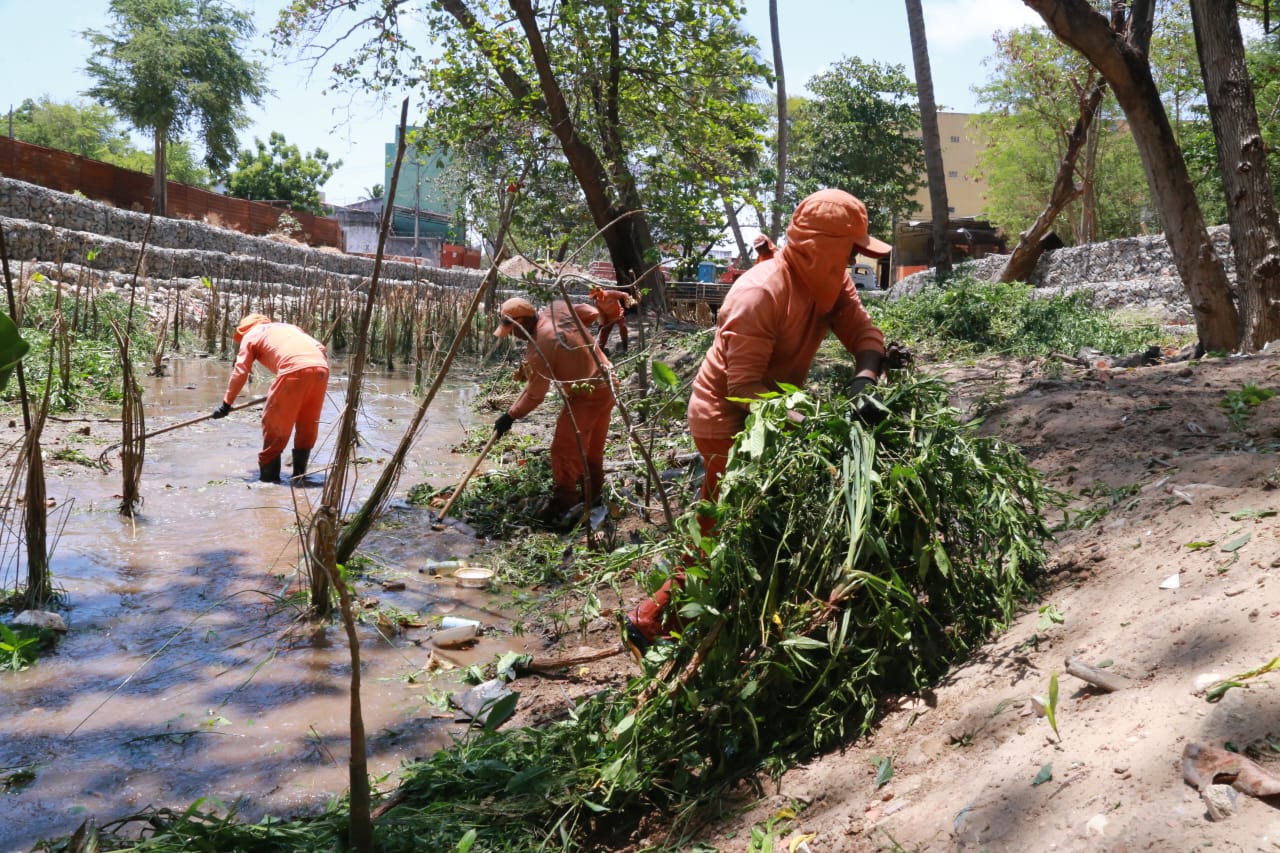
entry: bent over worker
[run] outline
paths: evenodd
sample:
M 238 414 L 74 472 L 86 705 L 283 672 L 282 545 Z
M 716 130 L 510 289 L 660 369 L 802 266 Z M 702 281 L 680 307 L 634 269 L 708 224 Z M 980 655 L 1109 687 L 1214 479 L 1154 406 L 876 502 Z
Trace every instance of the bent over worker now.
M 617 290 L 608 290 L 598 285 L 594 285 L 589 289 L 589 294 L 600 314 L 600 329 L 598 335 L 598 343 L 602 350 L 606 348 L 613 329 L 617 328 L 619 333 L 621 352 L 625 354 L 629 348 L 629 332 L 624 311 L 636 303 L 629 293 Z
M 786 384 L 803 388 L 817 350 L 830 329 L 854 358 L 856 374 L 848 391 L 852 398 L 877 382 L 885 349 L 883 336 L 863 306 L 847 268 L 860 255 L 883 258 L 892 248 L 869 234 L 866 205 L 847 192 L 831 188 L 810 195 L 797 206 L 786 234 L 786 241 L 771 263 L 755 265 L 733 284 L 720 309 L 715 338 L 695 378 L 687 412 L 689 427 L 705 468 L 701 497 L 714 503 L 732 445 L 747 420 L 749 401 Z M 629 613 L 628 639 L 642 649 L 666 631 L 664 612 L 675 584 L 683 583 L 679 574 Z M 711 531 L 712 519 L 700 519 L 704 534 Z
M 503 337 L 514 333 L 529 343 L 520 370 L 528 384 L 514 404 L 494 422 L 497 436 L 505 435 L 517 419 L 525 417 L 540 405 L 553 385 L 565 401 L 556 424 L 550 452 L 554 490 L 537 514 L 544 521 L 557 521 L 580 501 L 589 506 L 601 497 L 604 480 L 603 456 L 614 399 L 608 370 L 611 366 L 589 334 L 584 334 L 576 319 L 583 314 L 563 300 L 555 300 L 539 313 L 529 301 L 517 297 L 506 300 L 500 307 L 500 324 L 494 336 Z
M 292 477 L 298 481 L 306 472 L 309 458 L 318 436 L 318 426 L 327 388 L 329 372 L 324 345 L 295 325 L 274 321 L 265 314 L 249 314 L 239 321 L 233 338 L 239 349 L 223 402 L 213 413 L 214 418 L 226 417 L 248 378 L 255 360 L 276 375 L 269 389 L 262 421 L 263 446 L 258 456 L 260 480 L 275 483 L 280 479 L 282 453 L 293 434 Z

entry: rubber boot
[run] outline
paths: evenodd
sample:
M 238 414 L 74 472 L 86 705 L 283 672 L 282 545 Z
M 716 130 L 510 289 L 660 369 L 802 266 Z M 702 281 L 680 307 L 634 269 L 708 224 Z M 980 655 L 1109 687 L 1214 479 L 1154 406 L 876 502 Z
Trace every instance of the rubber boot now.
M 265 482 L 279 482 L 281 469 L 281 457 L 277 456 L 269 462 L 260 466 L 260 481 Z
M 307 467 L 311 450 L 294 448 L 292 451 L 292 474 L 291 479 L 294 484 L 302 485 L 304 476 L 307 472 Z
M 629 335 L 627 331 L 620 329 L 620 354 L 625 355 L 629 352 Z

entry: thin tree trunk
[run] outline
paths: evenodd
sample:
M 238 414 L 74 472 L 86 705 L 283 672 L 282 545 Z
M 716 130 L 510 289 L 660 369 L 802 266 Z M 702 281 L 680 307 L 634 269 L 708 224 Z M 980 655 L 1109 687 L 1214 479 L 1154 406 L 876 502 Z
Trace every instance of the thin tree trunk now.
M 1225 269 L 1208 235 L 1190 178 L 1153 78 L 1147 53 L 1153 13 L 1150 0 L 1134 0 L 1134 22 L 1121 34 L 1085 0 L 1023 0 L 1026 5 L 1039 13 L 1056 36 L 1086 57 L 1104 76 L 1124 111 L 1141 157 L 1151 193 L 1161 214 L 1168 243 L 1191 304 L 1201 345 L 1210 350 L 1234 351 L 1241 345 L 1242 331 L 1240 317 L 1233 302 Z
M 947 231 L 950 216 L 946 185 L 946 174 L 943 161 L 926 35 L 921 0 L 905 0 L 916 78 L 931 211 L 933 262 L 936 274 L 946 276 L 952 269 L 950 247 Z
M 781 220 L 786 204 L 786 183 L 788 163 L 789 120 L 784 68 L 780 38 L 780 32 L 777 0 L 769 0 L 770 29 L 776 84 L 777 116 L 777 174 L 774 199 L 768 233 L 771 240 L 777 242 L 781 232 Z
M 1241 350 L 1254 352 L 1272 340 L 1280 339 L 1280 226 L 1272 193 L 1265 146 L 1258 124 L 1254 94 L 1245 62 L 1245 52 L 1235 4 L 1191 0 L 1191 15 L 1211 119 L 1217 141 L 1236 269 L 1236 286 L 1243 328 Z
M 156 216 L 167 216 L 167 129 L 157 127 L 154 131 L 154 162 L 152 212 Z
M 616 200 L 610 197 L 610 174 L 600 156 L 578 131 L 574 116 L 559 85 L 530 0 L 508 0 L 524 32 L 538 77 L 538 90 L 533 89 L 519 74 L 504 55 L 477 34 L 481 33 L 480 25 L 464 0 L 441 0 L 441 7 L 459 22 L 491 65 L 515 101 L 543 114 L 548 127 L 556 137 L 582 191 L 588 209 L 608 248 L 620 285 L 633 284 L 648 291 L 648 297 L 659 311 L 666 312 L 665 283 L 659 269 L 647 265 L 646 259 L 655 248 L 643 209 L 622 187 Z
M 1042 240 L 1049 232 L 1055 220 L 1070 203 L 1082 195 L 1083 189 L 1075 184 L 1076 163 L 1089 138 L 1089 130 L 1106 91 L 1106 82 L 1099 77 L 1081 98 L 1079 117 L 1066 139 L 1066 146 L 1048 202 L 1031 227 L 1023 231 L 999 278 L 1000 282 L 1026 281 L 1034 269 L 1042 251 Z

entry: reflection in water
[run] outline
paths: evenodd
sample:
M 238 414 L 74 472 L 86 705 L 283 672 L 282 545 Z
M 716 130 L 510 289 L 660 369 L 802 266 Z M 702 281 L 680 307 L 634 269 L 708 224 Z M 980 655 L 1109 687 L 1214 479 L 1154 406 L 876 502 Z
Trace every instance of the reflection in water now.
M 101 824 L 152 805 L 184 808 L 199 796 L 213 797 L 248 819 L 320 806 L 347 788 L 348 650 L 340 627 L 311 625 L 300 617 L 298 515 L 320 499 L 321 490 L 256 483 L 260 410 L 247 410 L 150 439 L 141 485 L 144 503 L 134 523 L 118 516 L 118 473 L 65 464 L 50 468 L 48 489 L 66 520 L 51 563 L 56 585 L 67 595 L 70 632 L 55 653 L 24 674 L 0 676 L 0 776 L 31 768 L 35 781 L 6 795 L 0 827 L 0 852 L 29 849 L 38 838 L 70 833 L 90 814 Z M 384 774 L 444 743 L 452 715 L 441 710 L 438 699 L 452 685 L 408 678 L 427 664 L 429 652 L 395 631 L 394 620 L 377 620 L 377 611 L 414 614 L 417 622 L 451 611 L 496 625 L 503 616 L 487 596 L 417 572 L 422 561 L 466 554 L 476 546 L 454 531 L 431 532 L 425 516 L 400 512 L 389 558 L 361 586 L 362 598 L 379 580 L 404 580 L 404 592 L 379 591 L 362 624 L 363 712 L 371 746 L 371 774 Z M 353 501 L 365 498 L 418 406 L 409 375 L 377 375 L 365 383 Z M 441 391 L 401 478 L 402 489 L 425 480 L 441 486 L 457 479 L 472 460 L 450 452 L 472 422 L 473 383 L 458 383 Z M 214 410 L 231 369 L 229 362 L 193 359 L 171 362 L 168 377 L 144 380 L 147 428 L 152 431 Z M 336 364 L 312 469 L 320 472 L 332 457 L 339 406 L 345 401 L 346 376 Z M 470 653 L 451 653 L 467 664 L 514 646 L 510 640 L 486 638 Z M 89 457 L 117 439 L 114 424 L 99 424 L 80 449 Z M 263 396 L 270 378 L 261 374 L 241 397 Z

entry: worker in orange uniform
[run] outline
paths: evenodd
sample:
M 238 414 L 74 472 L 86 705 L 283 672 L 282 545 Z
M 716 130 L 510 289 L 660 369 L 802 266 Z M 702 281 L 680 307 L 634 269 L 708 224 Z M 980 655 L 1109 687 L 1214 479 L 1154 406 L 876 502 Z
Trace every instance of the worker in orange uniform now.
M 541 404 L 554 383 L 564 402 L 554 430 L 550 453 L 554 490 L 537 514 L 542 521 L 558 521 L 580 501 L 590 507 L 601 497 L 604 481 L 603 457 L 614 399 L 609 373 L 610 363 L 592 338 L 577 321 L 584 313 L 563 300 L 555 300 L 539 313 L 529 301 L 518 297 L 506 300 L 500 307 L 500 324 L 494 336 L 503 337 L 513 334 L 529 343 L 520 370 L 527 383 L 521 397 L 494 422 L 497 437 L 505 436 L 515 421 L 528 415 Z
M 689 426 L 705 468 L 701 497 L 714 503 L 732 445 L 745 424 L 750 400 L 786 384 L 803 388 L 818 348 L 831 329 L 854 359 L 856 373 L 848 394 L 855 398 L 877 383 L 885 350 L 884 337 L 862 305 L 848 270 L 859 254 L 878 258 L 888 255 L 892 247 L 869 235 L 866 205 L 845 191 L 828 188 L 808 196 L 797 207 L 786 233 L 787 241 L 771 263 L 757 264 L 736 281 L 723 301 L 714 340 L 695 378 L 687 411 Z M 642 650 L 671 628 L 664 623 L 664 611 L 671 597 L 673 584 L 683 584 L 680 573 L 630 612 L 626 627 L 629 643 Z M 874 420 L 884 415 L 882 409 L 868 404 L 857 409 L 865 419 Z M 704 534 L 712 531 L 713 519 L 701 519 Z
M 753 247 L 756 252 L 756 264 L 760 263 L 764 261 L 773 259 L 777 252 L 777 247 L 766 234 L 762 233 L 753 238 Z
M 619 332 L 621 352 L 625 354 L 629 348 L 629 332 L 624 311 L 636 303 L 629 293 L 617 290 L 608 290 L 598 285 L 592 285 L 589 291 L 590 297 L 599 311 L 601 324 L 598 336 L 598 343 L 602 350 L 606 348 L 613 329 L 617 328 Z
M 269 389 L 262 420 L 263 445 L 258 457 L 260 480 L 275 483 L 280 479 L 282 454 L 293 434 L 292 477 L 296 483 L 305 475 L 310 455 L 317 440 L 319 421 L 326 393 L 329 374 L 324 345 L 295 325 L 274 321 L 264 314 L 249 314 L 240 321 L 233 336 L 238 348 L 238 354 L 222 404 L 211 414 L 213 418 L 224 418 L 245 384 L 255 360 L 276 375 Z

